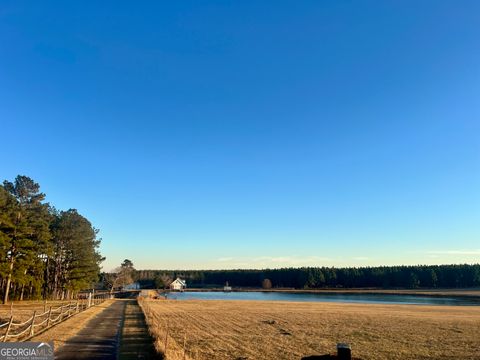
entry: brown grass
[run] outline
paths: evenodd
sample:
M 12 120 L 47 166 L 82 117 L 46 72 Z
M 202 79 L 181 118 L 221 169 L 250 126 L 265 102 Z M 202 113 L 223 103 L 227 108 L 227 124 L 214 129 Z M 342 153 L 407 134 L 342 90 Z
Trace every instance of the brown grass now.
M 145 320 L 144 314 L 135 300 L 126 300 L 126 303 L 119 347 L 119 355 L 118 359 L 122 360 L 137 359 L 161 359 L 161 356 L 157 356 L 157 352 L 153 345 L 154 341 L 150 335 Z
M 37 311 L 37 314 L 44 312 L 45 302 L 43 301 L 15 301 L 13 304 L 13 314 L 15 322 L 19 322 L 24 321 L 28 319 L 33 315 L 34 311 Z M 6 304 L 0 304 L 0 324 L 2 324 L 9 321 L 10 317 L 11 303 Z M 54 308 L 74 302 L 75 300 L 71 300 L 69 301 L 47 301 L 46 306 L 46 310 L 48 311 L 50 307 Z M 87 300 L 81 300 L 85 303 Z
M 163 351 L 167 329 L 168 337 L 167 359 L 182 359 L 184 338 L 186 334 L 186 350 L 187 358 L 202 360 L 239 359 L 299 359 L 303 356 L 334 353 L 337 342 L 351 343 L 353 355 L 365 359 L 480 359 L 480 307 L 350 304 L 322 303 L 267 302 L 259 301 L 145 300 L 141 302 L 152 333 L 156 338 L 157 349 Z

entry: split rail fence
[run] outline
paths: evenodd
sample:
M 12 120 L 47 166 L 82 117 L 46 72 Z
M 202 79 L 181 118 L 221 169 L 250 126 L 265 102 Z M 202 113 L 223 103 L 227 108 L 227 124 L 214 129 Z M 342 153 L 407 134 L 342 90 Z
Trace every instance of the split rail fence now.
M 76 314 L 81 312 L 93 306 L 100 304 L 111 297 L 111 294 L 99 294 L 94 296 L 90 295 L 85 298 L 75 300 L 54 308 L 51 305 L 48 309 L 45 302 L 42 314 L 37 310 L 33 311 L 33 315 L 26 320 L 16 322 L 12 307 L 10 311 L 10 318 L 7 322 L 0 324 L 0 342 L 17 341 L 23 341 L 27 340 L 51 327 L 64 321 Z

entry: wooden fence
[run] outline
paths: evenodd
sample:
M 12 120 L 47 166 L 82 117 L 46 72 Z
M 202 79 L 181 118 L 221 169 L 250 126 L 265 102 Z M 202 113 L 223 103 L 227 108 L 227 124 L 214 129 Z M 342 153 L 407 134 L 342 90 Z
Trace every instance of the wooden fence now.
M 53 326 L 62 322 L 76 314 L 101 303 L 112 296 L 109 294 L 99 294 L 94 296 L 89 296 L 83 299 L 77 299 L 53 309 L 51 305 L 47 311 L 45 304 L 42 314 L 35 310 L 30 318 L 22 322 L 16 322 L 13 315 L 13 311 L 11 310 L 9 321 L 0 325 L 0 342 L 15 341 L 25 341 L 37 334 Z

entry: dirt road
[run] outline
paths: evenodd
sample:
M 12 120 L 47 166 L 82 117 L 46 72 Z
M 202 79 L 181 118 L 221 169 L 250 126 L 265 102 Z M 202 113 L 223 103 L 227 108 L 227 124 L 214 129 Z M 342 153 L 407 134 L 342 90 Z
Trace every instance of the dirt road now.
M 75 336 L 66 341 L 65 345 L 55 352 L 55 358 L 59 360 L 103 359 L 107 360 L 124 359 L 157 359 L 158 357 L 155 352 L 142 313 L 135 300 L 116 300 L 109 307 L 89 321 L 83 329 Z

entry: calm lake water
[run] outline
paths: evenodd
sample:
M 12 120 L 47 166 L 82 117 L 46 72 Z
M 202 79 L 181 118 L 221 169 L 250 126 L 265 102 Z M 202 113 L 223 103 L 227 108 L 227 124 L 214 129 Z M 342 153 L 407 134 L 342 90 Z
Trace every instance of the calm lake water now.
M 232 292 L 228 293 L 220 292 L 186 292 L 180 293 L 169 293 L 167 298 L 181 300 L 197 299 L 204 300 L 247 300 L 280 301 L 311 302 L 332 302 L 355 303 L 390 304 L 438 305 L 459 305 L 463 306 L 467 305 L 471 306 L 473 305 L 480 306 L 480 300 L 457 297 L 439 297 L 415 295 L 366 294 L 339 294 L 299 293 L 265 292 Z

